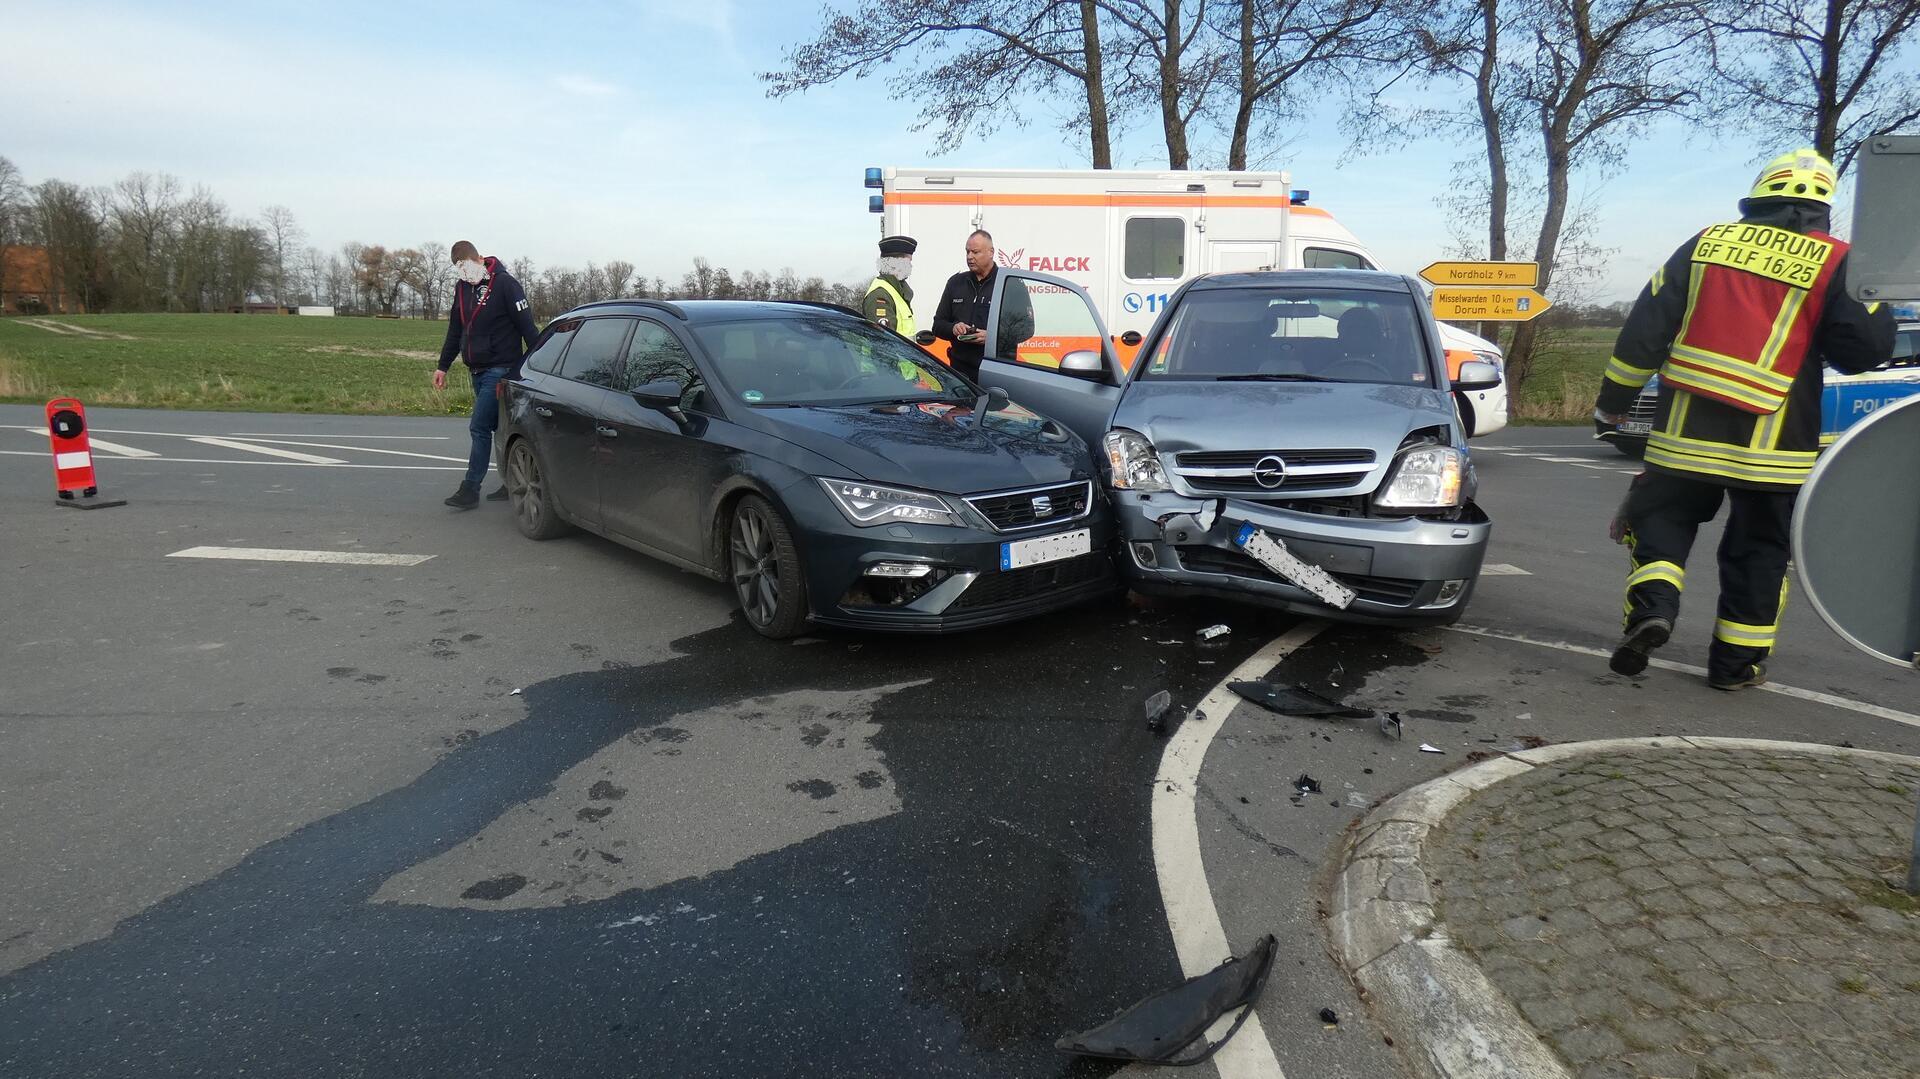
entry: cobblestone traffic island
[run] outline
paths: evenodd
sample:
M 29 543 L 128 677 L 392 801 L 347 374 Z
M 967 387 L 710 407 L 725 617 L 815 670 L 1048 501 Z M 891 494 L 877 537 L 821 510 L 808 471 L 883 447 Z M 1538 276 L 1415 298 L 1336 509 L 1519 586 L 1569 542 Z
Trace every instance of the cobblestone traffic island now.
M 1920 784 L 1920 760 L 1820 746 L 1667 738 L 1551 748 L 1493 761 L 1413 790 L 1377 810 L 1359 826 L 1334 903 L 1334 941 L 1390 1026 L 1410 1033 L 1409 1055 L 1430 1074 L 1564 1074 L 1599 1077 L 1920 1076 L 1920 901 L 1903 891 Z M 1483 1048 L 1504 1038 L 1545 1045 L 1536 1060 Z

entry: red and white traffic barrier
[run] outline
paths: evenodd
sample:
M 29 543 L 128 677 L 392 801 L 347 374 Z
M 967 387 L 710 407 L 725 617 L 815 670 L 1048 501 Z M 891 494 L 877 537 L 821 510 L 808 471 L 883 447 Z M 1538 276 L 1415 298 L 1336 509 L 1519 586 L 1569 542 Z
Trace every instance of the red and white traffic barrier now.
M 47 402 L 45 412 L 55 468 L 57 504 L 73 508 L 91 509 L 125 505 L 125 500 L 100 499 L 93 463 L 84 407 L 78 399 L 62 398 Z

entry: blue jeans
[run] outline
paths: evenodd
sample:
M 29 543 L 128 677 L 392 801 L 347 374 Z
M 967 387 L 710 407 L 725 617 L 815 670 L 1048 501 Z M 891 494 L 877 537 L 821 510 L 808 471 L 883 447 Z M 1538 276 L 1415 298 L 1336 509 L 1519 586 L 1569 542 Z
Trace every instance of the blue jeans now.
M 471 376 L 475 402 L 469 425 L 471 446 L 465 483 L 477 489 L 485 477 L 492 454 L 493 435 L 499 420 L 499 402 L 496 396 L 496 385 L 511 372 L 505 367 L 488 367 L 472 371 Z

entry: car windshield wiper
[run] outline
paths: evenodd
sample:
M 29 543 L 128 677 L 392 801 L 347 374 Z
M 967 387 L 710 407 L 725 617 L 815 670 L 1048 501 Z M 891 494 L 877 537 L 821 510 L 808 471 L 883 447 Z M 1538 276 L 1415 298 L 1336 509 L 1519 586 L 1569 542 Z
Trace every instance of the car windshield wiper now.
M 1214 381 L 1275 381 L 1298 382 L 1343 382 L 1347 380 L 1302 373 L 1248 373 L 1216 376 Z

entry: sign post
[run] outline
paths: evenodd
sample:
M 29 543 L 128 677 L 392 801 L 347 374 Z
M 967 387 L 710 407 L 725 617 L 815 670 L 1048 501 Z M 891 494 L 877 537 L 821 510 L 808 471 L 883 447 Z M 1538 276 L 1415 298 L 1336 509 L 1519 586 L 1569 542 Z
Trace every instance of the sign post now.
M 1452 261 L 1430 263 L 1421 273 L 1421 277 L 1433 285 L 1432 303 L 1434 316 L 1444 321 L 1523 322 L 1533 319 L 1551 308 L 1554 304 L 1535 289 L 1539 279 L 1538 264 L 1533 262 L 1489 262 Z

